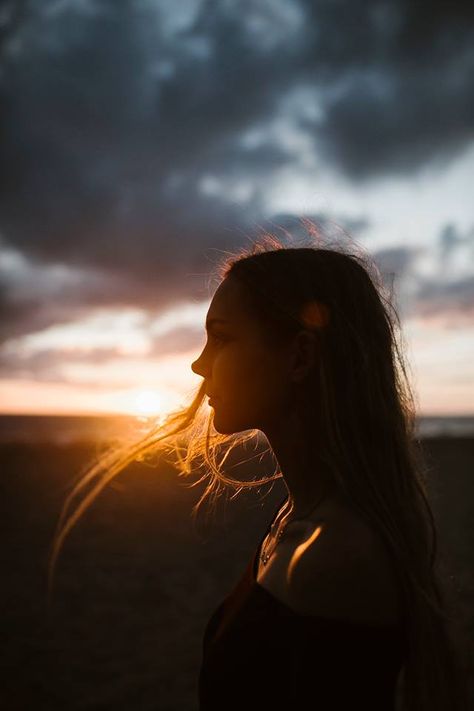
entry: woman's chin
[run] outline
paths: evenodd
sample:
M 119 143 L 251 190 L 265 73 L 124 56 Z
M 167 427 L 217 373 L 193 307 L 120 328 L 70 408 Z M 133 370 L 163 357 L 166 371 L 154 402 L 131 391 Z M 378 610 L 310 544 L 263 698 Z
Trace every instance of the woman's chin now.
M 237 434 L 237 433 L 246 431 L 251 429 L 255 429 L 255 427 L 245 422 L 238 423 L 235 419 L 232 422 L 229 417 L 228 421 L 227 419 L 215 412 L 213 418 L 213 426 L 216 431 L 220 434 L 227 435 Z

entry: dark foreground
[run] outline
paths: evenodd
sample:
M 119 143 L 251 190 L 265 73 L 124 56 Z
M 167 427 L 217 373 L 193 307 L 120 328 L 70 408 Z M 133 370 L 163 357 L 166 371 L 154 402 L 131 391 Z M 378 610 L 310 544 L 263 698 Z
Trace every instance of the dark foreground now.
M 58 564 L 52 605 L 47 604 L 47 559 L 60 508 L 78 473 L 95 451 L 94 446 L 78 445 L 67 446 L 10 444 L 0 447 L 1 567 L 0 708 L 10 711 L 70 710 L 197 711 L 197 677 L 200 664 L 201 638 L 207 619 L 241 573 L 285 491 L 279 481 L 263 500 L 267 490 L 244 492 L 226 507 L 219 503 L 217 521 L 206 536 L 197 532 L 190 511 L 203 493 L 203 484 L 188 490 L 170 466 L 162 462 L 157 468 L 134 463 L 104 491 L 68 537 Z M 438 525 L 441 554 L 455 580 L 456 602 L 460 620 L 459 637 L 473 694 L 474 622 L 474 438 L 437 438 L 424 441 L 433 462 L 430 477 L 430 498 Z M 248 479 L 263 474 L 257 458 L 253 467 L 247 465 Z

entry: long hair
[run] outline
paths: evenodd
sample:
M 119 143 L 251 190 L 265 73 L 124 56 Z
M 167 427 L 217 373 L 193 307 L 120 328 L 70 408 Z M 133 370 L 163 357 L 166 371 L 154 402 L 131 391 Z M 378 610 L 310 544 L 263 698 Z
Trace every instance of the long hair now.
M 321 237 L 313 223 L 306 223 L 313 238 L 307 246 L 286 247 L 273 235 L 266 234 L 251 247 L 229 256 L 218 267 L 218 278 L 234 277 L 244 285 L 245 298 L 268 343 L 282 343 L 303 328 L 311 330 L 317 341 L 319 355 L 300 402 L 301 414 L 309 439 L 317 416 L 321 428 L 319 458 L 327 464 L 338 488 L 381 537 L 392 560 L 402 594 L 406 651 L 398 688 L 402 711 L 467 711 L 467 688 L 451 628 L 453 619 L 448 597 L 447 581 L 437 566 L 437 536 L 434 516 L 428 500 L 427 474 L 429 466 L 416 432 L 416 406 L 408 375 L 399 317 L 377 267 L 353 240 L 351 249 L 321 244 Z M 220 493 L 258 487 L 283 477 L 277 469 L 272 476 L 245 481 L 232 478 L 220 468 L 233 449 L 259 437 L 259 429 L 231 435 L 221 435 L 212 430 L 213 414 L 205 402 L 205 385 L 203 381 L 188 406 L 172 413 L 136 441 L 113 447 L 89 467 L 68 496 L 61 512 L 52 546 L 49 567 L 50 591 L 54 567 L 65 537 L 98 494 L 128 464 L 161 453 L 173 454 L 173 463 L 184 477 L 203 469 L 204 473 L 192 486 L 208 480 L 203 494 L 193 509 L 193 517 L 207 499 L 211 512 Z M 66 516 L 72 500 L 92 482 L 93 486 L 71 516 Z M 225 452 L 219 463 L 216 455 Z

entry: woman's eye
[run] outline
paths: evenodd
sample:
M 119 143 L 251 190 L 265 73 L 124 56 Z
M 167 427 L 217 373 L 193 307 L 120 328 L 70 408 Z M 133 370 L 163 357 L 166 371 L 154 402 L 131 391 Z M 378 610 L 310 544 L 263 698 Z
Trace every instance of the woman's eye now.
M 218 334 L 210 334 L 211 336 L 211 338 L 214 342 L 221 343 L 225 341 L 225 337 L 217 335 Z

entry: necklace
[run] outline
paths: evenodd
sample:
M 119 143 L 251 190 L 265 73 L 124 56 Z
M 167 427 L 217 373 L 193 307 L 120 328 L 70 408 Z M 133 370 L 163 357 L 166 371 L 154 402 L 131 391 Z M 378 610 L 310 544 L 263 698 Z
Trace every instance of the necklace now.
M 284 519 L 283 515 L 279 521 L 278 515 L 275 521 L 271 526 L 267 541 L 263 547 L 260 555 L 260 559 L 263 565 L 266 565 L 268 561 L 271 557 L 284 533 L 289 524 L 289 523 L 302 520 L 316 509 L 326 496 L 324 494 L 315 505 L 303 515 L 288 522 L 285 526 L 281 527 L 281 523 Z M 273 539 L 273 545 L 270 547 L 272 540 L 273 531 L 277 525 L 280 527 Z

